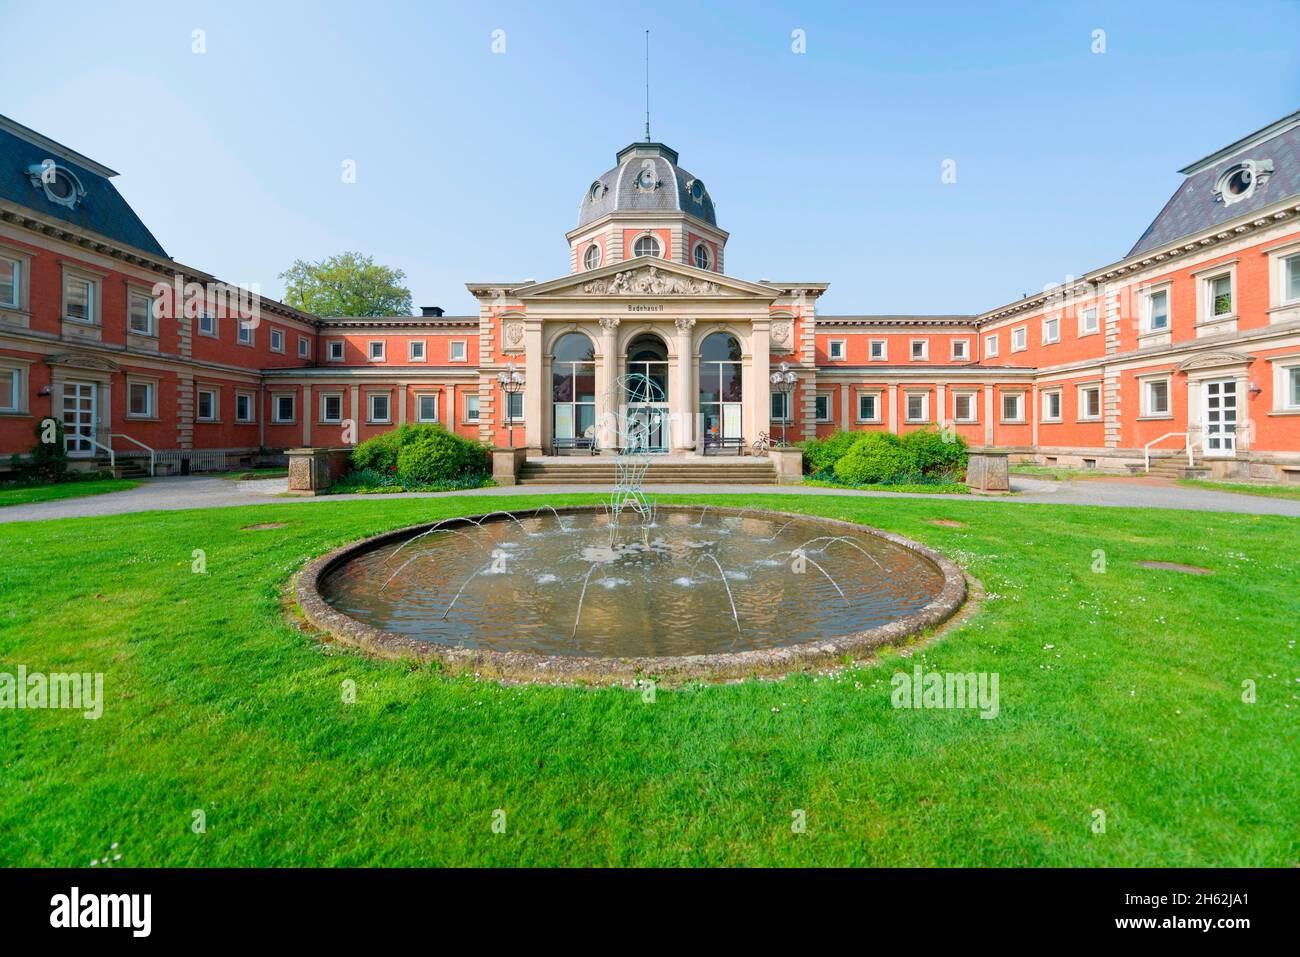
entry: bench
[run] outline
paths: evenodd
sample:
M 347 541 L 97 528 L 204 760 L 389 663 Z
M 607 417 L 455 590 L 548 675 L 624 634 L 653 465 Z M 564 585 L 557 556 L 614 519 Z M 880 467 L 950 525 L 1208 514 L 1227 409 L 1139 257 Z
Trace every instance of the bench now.
M 708 455 L 712 451 L 717 454 L 726 454 L 731 449 L 731 454 L 742 455 L 744 451 L 744 442 L 743 437 L 737 437 L 725 438 L 706 433 L 704 437 L 704 454 Z
M 574 437 L 570 438 L 553 438 L 551 448 L 552 455 L 560 455 L 585 451 L 590 455 L 596 455 L 598 450 L 594 439 L 589 437 Z

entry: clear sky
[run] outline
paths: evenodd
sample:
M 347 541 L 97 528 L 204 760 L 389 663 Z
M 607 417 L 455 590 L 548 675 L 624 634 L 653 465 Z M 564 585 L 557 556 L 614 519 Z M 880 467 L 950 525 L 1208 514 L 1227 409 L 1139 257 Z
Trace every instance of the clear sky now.
M 416 304 L 439 304 L 458 314 L 474 309 L 465 281 L 547 279 L 568 272 L 564 232 L 573 226 L 584 190 L 643 129 L 643 29 L 652 29 L 652 134 L 679 151 L 682 165 L 708 184 L 729 239 L 726 271 L 741 278 L 831 282 L 820 310 L 833 313 L 979 312 L 1123 256 L 1178 184 L 1180 167 L 1300 107 L 1300 2 L 915 2 L 820 4 L 301 2 L 62 2 L 56 29 L 28 3 L 0 0 L 0 111 L 119 171 L 118 187 L 173 257 L 232 282 L 254 282 L 278 297 L 287 265 L 353 248 L 406 271 Z M 941 182 L 942 163 L 956 160 L 956 183 Z M 805 30 L 806 53 L 792 52 L 793 30 Z M 356 183 L 343 183 L 342 164 L 356 161 Z M 1105 30 L 1105 53 L 1092 53 L 1094 30 Z M 202 29 L 207 52 L 193 53 L 193 31 Z M 495 30 L 504 30 L 505 53 L 492 52 Z

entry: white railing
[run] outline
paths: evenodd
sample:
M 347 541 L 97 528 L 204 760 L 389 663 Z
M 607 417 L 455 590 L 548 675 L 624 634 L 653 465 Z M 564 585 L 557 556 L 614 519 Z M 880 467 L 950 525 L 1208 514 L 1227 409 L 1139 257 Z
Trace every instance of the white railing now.
M 1144 445 L 1144 472 L 1149 473 L 1150 469 L 1151 447 L 1166 439 L 1178 436 L 1184 439 L 1189 468 L 1194 467 L 1193 448 L 1189 432 L 1170 432 Z
M 115 454 L 111 446 L 100 442 L 91 436 L 79 433 L 65 434 L 65 451 L 69 451 L 68 448 L 69 443 L 76 442 L 86 442 L 108 453 L 110 465 L 110 469 L 115 468 Z
M 149 456 L 149 473 L 152 478 L 155 474 L 156 460 L 155 450 L 142 442 L 128 435 L 121 433 L 114 433 L 109 435 L 110 443 L 112 438 L 122 438 L 145 450 Z

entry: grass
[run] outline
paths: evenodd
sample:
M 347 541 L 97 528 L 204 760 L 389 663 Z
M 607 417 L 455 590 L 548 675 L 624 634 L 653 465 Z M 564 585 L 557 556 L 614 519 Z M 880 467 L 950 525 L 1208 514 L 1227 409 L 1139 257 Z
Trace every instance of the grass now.
M 1009 468 L 1010 473 L 1022 475 L 1039 477 L 1062 481 L 1111 476 L 1124 476 L 1127 472 L 1106 471 L 1095 469 L 1076 469 L 1045 466 L 1016 465 Z
M 124 491 L 135 487 L 140 483 L 123 479 L 91 479 L 48 484 L 0 486 L 0 507 L 28 504 Z
M 803 511 L 881 526 L 941 548 L 981 579 L 988 593 L 980 612 L 937 642 L 832 673 L 658 692 L 652 704 L 631 690 L 504 686 L 326 647 L 285 622 L 280 604 L 287 580 L 311 555 L 379 530 L 463 512 L 591 500 L 595 495 L 278 504 L 0 525 L 0 669 L 104 672 L 106 708 L 97 722 L 68 711 L 0 712 L 0 864 L 84 866 L 118 841 L 123 865 L 1055 865 L 1299 865 L 1300 652 L 1292 624 L 1300 613 L 1300 520 L 1235 514 L 837 496 L 693 497 L 689 500 Z M 1000 714 L 985 721 L 975 711 L 893 710 L 890 675 L 918 664 L 928 670 L 999 673 Z M 1206 577 L 1137 567 L 1142 558 L 1210 567 Z M 806 812 L 807 833 L 791 833 L 793 811 Z M 507 813 L 505 834 L 492 831 L 495 810 Z M 1096 809 L 1106 812 L 1106 832 L 1092 832 Z M 1248 679 L 1258 700 L 1241 700 Z M 207 571 L 192 570 L 201 549 Z
M 219 477 L 233 481 L 238 481 L 283 478 L 288 477 L 288 468 L 256 468 L 246 470 L 221 473 Z
M 1300 485 L 1256 484 L 1241 482 L 1200 480 L 1196 479 L 1178 479 L 1177 484 L 1189 487 L 1269 497 L 1300 500 Z
M 840 482 L 805 477 L 802 484 L 807 486 L 838 489 L 931 494 L 969 494 L 970 490 L 964 483 L 954 482 L 908 483 L 847 485 Z

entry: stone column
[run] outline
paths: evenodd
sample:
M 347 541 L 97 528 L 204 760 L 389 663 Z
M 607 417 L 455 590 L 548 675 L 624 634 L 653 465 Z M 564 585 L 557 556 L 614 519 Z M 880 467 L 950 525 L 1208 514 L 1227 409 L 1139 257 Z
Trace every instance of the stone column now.
M 350 417 L 353 423 L 353 445 L 358 444 L 360 437 L 360 429 L 363 421 L 361 413 L 360 401 L 360 387 L 357 385 L 352 385 L 350 391 Z
M 304 384 L 302 388 L 302 422 L 303 448 L 311 448 L 312 403 L 312 387 L 308 384 Z
M 524 365 L 525 379 L 523 420 L 526 436 L 527 455 L 539 456 L 547 446 L 549 438 L 549 422 L 544 416 L 544 394 L 550 384 L 545 379 L 543 369 L 543 324 L 541 319 L 526 318 L 524 322 Z
M 753 374 L 752 379 L 752 398 L 748 403 L 751 409 L 752 431 L 745 436 L 745 444 L 749 445 L 758 438 L 759 432 L 767 432 L 772 438 L 771 405 L 770 319 L 763 317 L 752 320 L 751 349 Z M 793 393 L 790 394 L 788 414 L 795 428 L 791 437 L 791 441 L 797 441 L 802 427 L 802 416 L 796 416 Z M 801 391 L 805 383 L 801 381 L 799 385 Z
M 674 396 L 670 410 L 673 425 L 671 442 L 673 451 L 685 452 L 694 451 L 699 437 L 695 435 L 696 415 L 695 400 L 698 393 L 694 380 L 694 364 L 692 334 L 697 320 L 690 318 L 677 318 L 675 322 L 677 331 L 676 354 L 676 365 L 672 372 L 672 392 Z
M 946 387 L 941 384 L 937 384 L 935 388 L 935 394 L 936 408 L 934 411 L 934 419 L 940 432 L 946 427 L 947 423 Z
M 597 444 L 601 455 L 615 455 L 618 442 L 618 419 L 622 397 L 614 386 L 617 375 L 617 331 L 621 320 L 616 317 L 602 317 L 598 320 L 600 327 L 600 359 L 596 387 Z
M 992 448 L 995 444 L 995 423 L 994 419 L 995 409 L 995 403 L 994 388 L 992 384 L 987 384 L 983 387 L 984 393 L 984 446 Z
M 851 389 L 849 385 L 846 384 L 839 386 L 841 401 L 840 429 L 847 431 L 851 429 L 850 406 L 850 395 Z
M 1234 448 L 1236 452 L 1249 452 L 1252 444 L 1252 422 L 1249 404 L 1251 399 L 1249 390 L 1250 382 L 1246 374 L 1242 373 L 1233 377 L 1235 392 L 1236 427 Z

